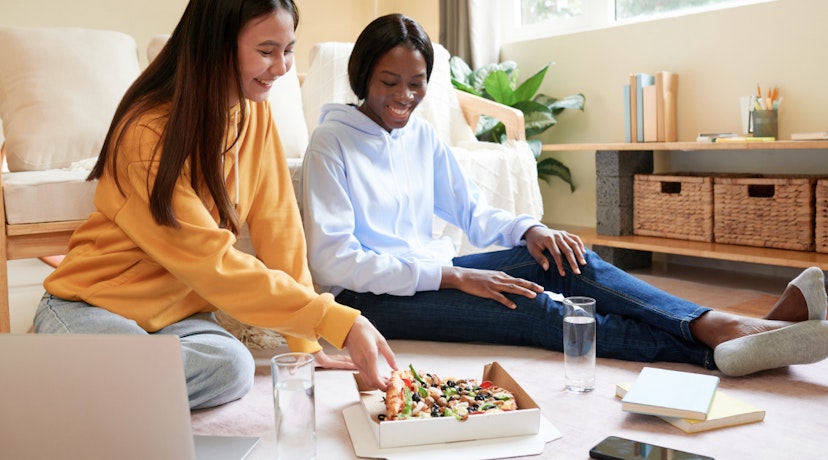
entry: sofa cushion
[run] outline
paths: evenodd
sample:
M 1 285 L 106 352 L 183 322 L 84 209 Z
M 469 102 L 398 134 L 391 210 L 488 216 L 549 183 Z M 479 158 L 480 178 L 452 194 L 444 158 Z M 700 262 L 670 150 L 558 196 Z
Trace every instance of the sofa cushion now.
M 326 42 L 315 45 L 310 52 L 310 63 L 308 71 L 302 85 L 302 97 L 305 121 L 310 134 L 318 125 L 322 106 L 327 103 L 345 103 L 356 104 L 359 100 L 350 88 L 347 71 L 349 57 L 353 48 L 353 43 L 337 42 Z
M 71 28 L 30 28 L 3 26 L 0 30 L 0 117 L 3 121 L 8 168 L 12 171 L 29 171 L 68 167 L 74 161 L 97 156 L 117 105 L 123 94 L 140 72 L 136 43 L 133 38 L 120 32 Z
M 270 102 L 274 120 L 283 146 L 286 159 L 302 159 L 309 141 L 309 134 L 305 119 L 302 101 L 302 93 L 295 65 L 288 73 L 277 79 L 270 91 L 268 98 Z
M 89 170 L 68 168 L 58 170 L 7 172 L 2 174 L 3 190 L 6 218 L 7 224 L 23 224 L 77 220 L 86 219 L 94 209 L 93 200 L 96 182 L 86 182 Z

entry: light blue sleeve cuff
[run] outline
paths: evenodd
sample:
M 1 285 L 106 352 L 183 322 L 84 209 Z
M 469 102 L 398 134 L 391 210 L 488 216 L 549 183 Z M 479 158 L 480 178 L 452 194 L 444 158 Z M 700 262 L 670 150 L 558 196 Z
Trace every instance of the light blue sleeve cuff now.
M 435 263 L 419 263 L 419 275 L 416 290 L 417 292 L 424 291 L 437 291 L 440 287 L 442 276 L 442 265 Z
M 538 226 L 544 227 L 546 226 L 532 216 L 526 215 L 521 215 L 516 218 L 515 226 L 514 224 L 511 237 L 514 246 L 524 246 L 527 242 L 522 238 L 530 228 Z

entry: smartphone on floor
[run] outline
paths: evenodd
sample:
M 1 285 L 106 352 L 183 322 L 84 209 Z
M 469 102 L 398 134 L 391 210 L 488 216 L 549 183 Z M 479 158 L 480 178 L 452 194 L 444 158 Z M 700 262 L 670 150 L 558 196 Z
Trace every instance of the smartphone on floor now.
M 665 447 L 632 440 L 614 436 L 609 436 L 600 442 L 591 449 L 589 453 L 591 458 L 599 460 L 639 460 L 646 459 L 659 460 L 663 459 L 678 460 L 715 460 L 711 457 L 687 452 Z

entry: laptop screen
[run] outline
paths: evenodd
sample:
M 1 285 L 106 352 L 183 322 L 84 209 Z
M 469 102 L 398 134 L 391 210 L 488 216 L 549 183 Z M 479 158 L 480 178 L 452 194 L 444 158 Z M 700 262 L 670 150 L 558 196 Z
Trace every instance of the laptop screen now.
M 0 334 L 0 448 L 3 458 L 26 459 L 195 459 L 190 414 L 178 338 L 174 336 L 157 336 L 46 334 Z

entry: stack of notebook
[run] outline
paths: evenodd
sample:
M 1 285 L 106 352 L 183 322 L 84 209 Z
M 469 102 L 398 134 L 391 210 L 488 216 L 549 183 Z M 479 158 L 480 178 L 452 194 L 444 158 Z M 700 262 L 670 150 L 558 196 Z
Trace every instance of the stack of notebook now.
M 634 383 L 624 383 L 616 385 L 616 395 L 622 398 L 622 409 L 626 411 L 657 416 L 686 432 L 696 432 L 760 421 L 764 419 L 765 411 L 722 392 L 718 390 L 719 378 L 709 375 L 645 367 Z

